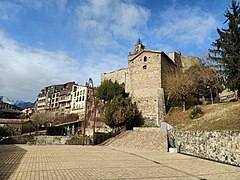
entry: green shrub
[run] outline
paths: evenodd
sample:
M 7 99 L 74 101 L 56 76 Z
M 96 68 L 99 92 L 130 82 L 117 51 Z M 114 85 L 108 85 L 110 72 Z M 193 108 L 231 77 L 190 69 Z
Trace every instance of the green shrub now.
M 189 117 L 192 119 L 198 118 L 202 116 L 203 112 L 201 108 L 200 107 L 196 107 L 189 113 Z

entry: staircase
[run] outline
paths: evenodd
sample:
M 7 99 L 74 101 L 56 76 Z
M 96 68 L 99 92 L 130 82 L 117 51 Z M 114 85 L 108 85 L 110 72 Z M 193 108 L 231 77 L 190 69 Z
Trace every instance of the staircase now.
M 167 151 L 167 136 L 166 132 L 161 132 L 160 133 L 159 128 L 156 130 L 147 129 L 143 128 L 144 129 L 135 130 L 131 130 L 125 131 L 114 137 L 102 143 L 102 145 L 114 147 L 121 147 L 134 148 L 144 150 L 150 150 Z

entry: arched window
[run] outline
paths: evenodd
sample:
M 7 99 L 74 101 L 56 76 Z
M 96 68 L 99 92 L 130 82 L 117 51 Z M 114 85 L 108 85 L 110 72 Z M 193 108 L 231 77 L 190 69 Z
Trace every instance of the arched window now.
M 146 62 L 147 61 L 147 57 L 145 55 L 144 57 L 144 62 Z

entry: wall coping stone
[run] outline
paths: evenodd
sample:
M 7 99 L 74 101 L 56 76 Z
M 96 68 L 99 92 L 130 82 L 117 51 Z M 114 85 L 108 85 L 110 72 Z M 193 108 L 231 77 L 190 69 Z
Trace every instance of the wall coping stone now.
M 133 127 L 133 131 L 145 131 L 154 132 L 152 131 L 156 132 L 154 131 L 160 131 L 160 127 Z

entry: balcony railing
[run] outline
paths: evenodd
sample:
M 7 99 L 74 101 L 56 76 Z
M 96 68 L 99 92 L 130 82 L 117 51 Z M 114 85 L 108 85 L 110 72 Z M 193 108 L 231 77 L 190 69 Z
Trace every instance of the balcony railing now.
M 59 99 L 59 102 L 67 102 L 71 101 L 71 98 L 66 98 L 62 99 Z

